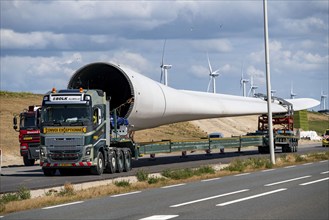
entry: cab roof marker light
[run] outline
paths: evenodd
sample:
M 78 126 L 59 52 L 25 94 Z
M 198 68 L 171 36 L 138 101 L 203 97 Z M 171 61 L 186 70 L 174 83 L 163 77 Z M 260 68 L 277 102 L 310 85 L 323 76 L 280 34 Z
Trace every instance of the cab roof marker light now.
M 52 93 L 56 93 L 57 92 L 55 87 L 52 88 Z
M 84 93 L 82 92 L 84 91 L 82 87 L 80 87 L 79 90 L 80 93 Z

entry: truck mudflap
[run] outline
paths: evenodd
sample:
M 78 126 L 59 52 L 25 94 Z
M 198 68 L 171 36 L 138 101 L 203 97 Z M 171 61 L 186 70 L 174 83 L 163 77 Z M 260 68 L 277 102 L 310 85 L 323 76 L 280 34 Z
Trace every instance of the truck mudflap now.
M 86 162 L 70 163 L 48 163 L 40 162 L 40 166 L 45 167 L 89 167 L 93 166 L 93 163 L 91 162 Z

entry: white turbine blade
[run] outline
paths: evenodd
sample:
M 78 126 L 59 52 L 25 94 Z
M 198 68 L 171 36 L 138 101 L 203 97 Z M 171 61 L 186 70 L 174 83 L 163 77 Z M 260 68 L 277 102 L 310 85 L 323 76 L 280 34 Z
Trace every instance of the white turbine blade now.
M 163 67 L 164 63 L 164 55 L 165 51 L 166 39 L 165 39 L 163 47 L 162 56 L 162 60 L 161 67 Z
M 209 70 L 210 74 L 214 73 L 213 72 L 212 69 L 209 58 L 208 54 L 207 52 L 207 57 Z
M 160 82 L 161 84 L 163 77 L 163 67 L 161 67 L 161 71 Z
M 207 92 L 209 92 L 210 87 L 212 79 L 212 77 L 210 77 L 207 89 Z

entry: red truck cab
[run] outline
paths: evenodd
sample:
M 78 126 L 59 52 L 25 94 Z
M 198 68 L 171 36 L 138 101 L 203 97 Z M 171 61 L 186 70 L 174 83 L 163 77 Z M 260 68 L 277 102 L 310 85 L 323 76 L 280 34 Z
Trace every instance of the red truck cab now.
M 19 132 L 20 152 L 21 156 L 23 157 L 23 161 L 25 166 L 34 166 L 35 161 L 39 159 L 40 145 L 40 130 L 39 126 L 40 116 L 40 111 L 41 107 L 34 105 L 29 107 L 19 114 L 19 130 L 17 124 L 17 119 L 18 115 L 15 115 L 13 119 L 13 128 Z

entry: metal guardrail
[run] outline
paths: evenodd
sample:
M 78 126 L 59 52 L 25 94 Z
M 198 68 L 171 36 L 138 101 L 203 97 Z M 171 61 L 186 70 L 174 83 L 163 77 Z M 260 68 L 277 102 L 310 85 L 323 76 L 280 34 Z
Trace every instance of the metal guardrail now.
M 214 138 L 194 140 L 185 140 L 175 141 L 167 140 L 155 142 L 138 143 L 138 148 L 139 154 L 146 154 L 165 153 L 178 152 L 182 151 L 199 150 L 206 150 L 226 148 L 240 148 L 252 146 L 262 146 L 264 142 L 264 136 L 237 136 L 236 137 L 226 138 Z

